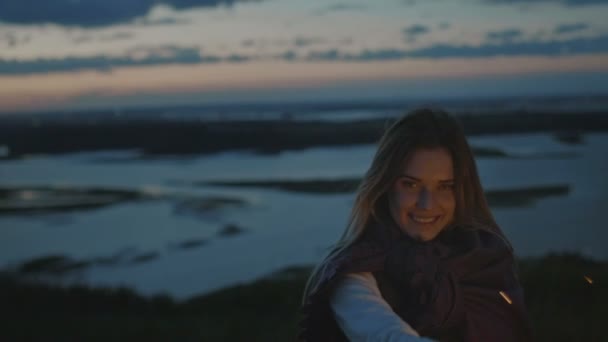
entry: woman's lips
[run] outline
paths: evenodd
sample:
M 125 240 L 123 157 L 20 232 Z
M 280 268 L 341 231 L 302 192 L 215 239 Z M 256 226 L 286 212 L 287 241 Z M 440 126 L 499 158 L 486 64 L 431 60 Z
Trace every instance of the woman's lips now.
M 440 215 L 430 216 L 421 216 L 412 214 L 408 214 L 409 218 L 413 221 L 420 224 L 432 224 L 436 222 L 437 222 L 440 217 Z

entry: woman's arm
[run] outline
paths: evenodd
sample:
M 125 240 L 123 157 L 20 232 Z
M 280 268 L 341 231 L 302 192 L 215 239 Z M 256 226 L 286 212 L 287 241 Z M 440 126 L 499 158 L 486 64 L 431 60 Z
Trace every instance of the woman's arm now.
M 381 295 L 376 280 L 370 272 L 349 273 L 339 282 L 330 297 L 330 304 L 338 324 L 350 341 L 422 342 L 431 340 L 420 337 L 416 331 L 396 314 Z

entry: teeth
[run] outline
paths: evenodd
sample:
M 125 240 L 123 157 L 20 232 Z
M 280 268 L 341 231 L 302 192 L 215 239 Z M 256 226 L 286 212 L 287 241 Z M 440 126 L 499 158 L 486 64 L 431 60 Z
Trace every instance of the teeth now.
M 414 216 L 412 214 L 411 218 L 416 222 L 421 223 L 430 223 L 434 222 L 437 218 L 437 217 L 426 218 Z

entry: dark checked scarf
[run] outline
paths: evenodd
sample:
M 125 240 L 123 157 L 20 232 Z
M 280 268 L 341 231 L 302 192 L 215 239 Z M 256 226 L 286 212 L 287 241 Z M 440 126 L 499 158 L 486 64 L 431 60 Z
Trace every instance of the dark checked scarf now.
M 397 314 L 421 335 L 440 341 L 493 342 L 532 341 L 531 331 L 523 299 L 523 294 L 514 269 L 514 258 L 510 247 L 494 233 L 469 227 L 452 227 L 443 231 L 437 238 L 428 242 L 417 242 L 401 233 L 394 223 L 384 224 L 376 223 L 368 228 L 361 239 L 330 262 L 320 281 L 319 285 L 308 297 L 302 309 L 303 313 L 301 341 L 346 341 L 345 337 L 336 323 L 329 304 L 331 292 L 342 275 L 355 272 L 373 272 L 382 295 Z

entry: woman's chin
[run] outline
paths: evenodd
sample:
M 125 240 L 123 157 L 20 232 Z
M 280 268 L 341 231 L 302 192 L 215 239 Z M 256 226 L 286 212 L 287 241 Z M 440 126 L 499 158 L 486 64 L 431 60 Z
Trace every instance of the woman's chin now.
M 434 239 L 438 236 L 442 229 L 427 227 L 427 228 L 411 230 L 406 229 L 402 229 L 408 236 L 416 241 L 421 242 L 426 242 L 430 241 Z

